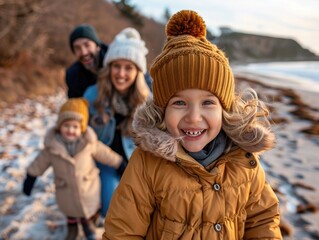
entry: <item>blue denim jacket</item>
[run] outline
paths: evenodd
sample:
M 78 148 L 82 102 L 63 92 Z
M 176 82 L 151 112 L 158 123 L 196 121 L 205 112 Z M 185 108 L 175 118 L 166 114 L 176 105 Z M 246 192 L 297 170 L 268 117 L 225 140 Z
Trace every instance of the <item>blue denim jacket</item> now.
M 101 212 L 102 216 L 105 216 L 113 193 L 116 188 L 118 184 L 120 179 L 115 169 L 97 162 L 97 166 L 100 170 L 101 186 L 101 204 L 102 202 Z M 116 121 L 113 116 L 106 124 L 102 125 L 94 126 L 91 124 L 89 125 L 93 128 L 97 135 L 99 140 L 105 144 L 110 146 L 113 141 L 116 128 Z M 89 105 L 89 110 L 90 120 L 97 115 L 97 111 L 92 104 L 98 95 L 97 83 L 87 88 L 84 94 L 84 98 L 88 99 Z M 131 137 L 122 136 L 122 143 L 125 154 L 128 160 L 135 148 L 135 145 Z M 107 107 L 104 111 L 111 116 L 111 109 Z
M 109 145 L 113 142 L 116 126 L 116 122 L 114 117 L 112 117 L 105 125 L 99 126 L 91 126 L 95 131 L 97 135 L 99 140 L 103 142 L 104 144 Z M 89 103 L 89 108 L 90 120 L 97 112 L 98 111 L 94 108 L 93 103 L 96 98 L 98 94 L 97 84 L 94 84 L 96 85 L 91 86 L 85 91 L 84 96 L 88 101 Z M 135 148 L 135 145 L 131 137 L 123 136 L 122 137 L 122 143 L 127 159 L 129 159 L 131 155 Z M 105 108 L 105 112 L 110 115 L 111 114 L 111 110 L 109 107 Z

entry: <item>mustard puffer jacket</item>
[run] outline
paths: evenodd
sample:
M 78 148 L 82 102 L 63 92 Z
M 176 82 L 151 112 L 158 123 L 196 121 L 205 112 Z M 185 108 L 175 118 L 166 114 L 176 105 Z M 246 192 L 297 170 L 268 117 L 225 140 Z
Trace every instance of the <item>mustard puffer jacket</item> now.
M 206 240 L 225 239 L 229 240 L 242 239 L 282 239 L 279 225 L 280 221 L 279 202 L 271 187 L 266 180 L 265 173 L 259 161 L 257 154 L 251 153 L 235 146 L 227 153 L 222 155 L 217 161 L 205 168 L 184 151 L 180 144 L 166 133 L 154 127 L 142 126 L 135 126 L 137 135 L 135 139 L 138 146 L 133 153 L 118 187 L 114 193 L 105 221 L 105 231 L 102 239 L 120 240 L 125 239 L 168 240 L 179 239 L 192 240 L 202 239 Z

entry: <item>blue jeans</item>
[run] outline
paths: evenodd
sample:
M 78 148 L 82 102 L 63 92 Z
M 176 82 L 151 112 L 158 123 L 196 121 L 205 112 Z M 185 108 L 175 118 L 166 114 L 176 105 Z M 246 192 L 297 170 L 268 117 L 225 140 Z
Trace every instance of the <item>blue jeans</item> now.
M 101 189 L 101 214 L 104 218 L 106 214 L 114 191 L 117 187 L 119 183 L 120 179 L 115 169 L 107 166 L 103 164 L 97 162 L 96 164 L 99 169 L 100 169 Z

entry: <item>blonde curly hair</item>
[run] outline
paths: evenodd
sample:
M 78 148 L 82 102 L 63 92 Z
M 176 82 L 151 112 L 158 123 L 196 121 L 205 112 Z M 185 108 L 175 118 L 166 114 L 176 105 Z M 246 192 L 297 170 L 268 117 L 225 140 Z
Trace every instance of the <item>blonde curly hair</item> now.
M 227 111 L 223 109 L 222 123 L 222 127 L 228 138 L 228 143 L 225 152 L 229 151 L 233 147 L 239 147 L 249 152 L 260 152 L 268 150 L 274 147 L 275 143 L 275 135 L 271 129 L 269 119 L 268 121 L 269 111 L 264 102 L 259 99 L 256 91 L 251 88 L 247 88 L 242 92 L 240 94 L 236 95 L 232 103 L 230 110 Z M 139 110 L 141 115 L 134 117 L 134 121 L 143 121 L 148 127 L 155 127 L 163 131 L 167 130 L 164 120 L 165 112 L 165 108 L 162 108 L 154 104 L 153 100 L 148 100 Z

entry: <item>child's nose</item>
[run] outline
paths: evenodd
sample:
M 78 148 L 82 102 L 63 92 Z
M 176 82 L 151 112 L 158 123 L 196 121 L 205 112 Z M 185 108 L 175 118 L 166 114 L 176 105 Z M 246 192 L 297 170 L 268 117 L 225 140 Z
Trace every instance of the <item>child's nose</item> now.
M 189 122 L 197 122 L 202 121 L 202 114 L 199 108 L 200 107 L 192 106 L 191 107 L 190 106 L 186 115 L 185 120 Z
M 72 133 L 76 130 L 75 129 L 71 127 L 71 128 L 68 129 L 69 134 L 70 133 Z

